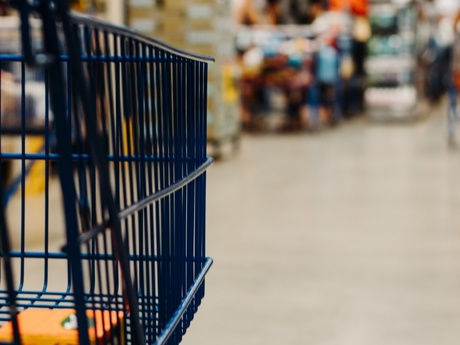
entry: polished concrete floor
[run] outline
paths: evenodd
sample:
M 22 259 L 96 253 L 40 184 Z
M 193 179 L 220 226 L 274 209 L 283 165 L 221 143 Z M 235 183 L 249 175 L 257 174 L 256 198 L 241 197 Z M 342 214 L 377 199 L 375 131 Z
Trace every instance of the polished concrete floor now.
M 453 345 L 460 342 L 460 149 L 449 149 L 447 145 L 444 111 L 438 109 L 422 120 L 409 124 L 375 124 L 363 119 L 350 121 L 336 128 L 313 134 L 252 134 L 243 136 L 240 152 L 215 164 L 208 173 L 208 205 L 207 209 L 208 253 L 216 262 L 207 277 L 207 294 L 197 315 L 183 341 L 184 345 L 272 345 Z
M 208 254 L 216 260 L 206 279 L 207 294 L 183 341 L 187 345 L 458 345 L 460 337 L 460 149 L 448 148 L 446 137 L 445 110 L 441 107 L 417 122 L 400 124 L 376 124 L 362 118 L 346 122 L 335 128 L 316 133 L 280 134 L 246 134 L 242 138 L 240 151 L 214 164 L 208 172 L 207 241 Z M 27 197 L 28 224 L 43 224 L 43 196 Z M 49 247 L 59 249 L 63 242 L 63 220 L 58 212 L 52 212 L 49 225 L 53 240 Z M 30 266 L 25 271 L 25 286 L 43 281 L 43 269 Z M 67 281 L 56 273 L 48 285 L 61 292 Z M 59 186 L 56 181 L 50 187 L 50 199 L 59 205 Z M 18 214 L 20 197 L 16 197 L 9 208 L 10 215 Z M 29 238 L 31 245 L 44 242 L 39 232 Z M 53 272 L 66 272 L 65 262 L 62 267 L 50 267 Z M 18 234 L 13 234 L 13 243 L 18 246 Z

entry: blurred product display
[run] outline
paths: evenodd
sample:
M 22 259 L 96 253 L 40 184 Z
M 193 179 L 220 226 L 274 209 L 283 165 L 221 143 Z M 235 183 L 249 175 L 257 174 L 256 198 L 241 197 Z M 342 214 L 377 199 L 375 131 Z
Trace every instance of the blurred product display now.
M 108 2 L 104 0 L 70 0 L 74 7 L 86 12 L 96 12 L 110 16 L 115 6 L 127 25 L 140 32 L 190 51 L 215 57 L 216 63 L 210 66 L 208 138 L 210 146 L 218 157 L 226 143 L 238 148 L 240 129 L 262 129 L 274 123 L 281 129 L 302 130 L 328 126 L 364 112 L 372 119 L 409 119 L 417 117 L 419 101 L 438 102 L 446 92 L 449 79 L 453 37 L 453 21 L 459 6 L 455 1 L 445 0 L 216 0 L 122 0 Z
M 372 119 L 410 119 L 416 116 L 420 99 L 436 103 L 445 93 L 449 72 L 447 68 L 450 51 L 447 13 L 454 14 L 456 6 L 451 1 L 405 0 L 214 0 L 118 0 L 118 10 L 123 9 L 126 24 L 138 31 L 186 50 L 215 57 L 216 62 L 209 67 L 208 106 L 209 110 L 208 141 L 216 157 L 220 156 L 225 145 L 237 148 L 241 129 L 259 130 L 276 127 L 283 130 L 309 130 L 328 126 L 364 112 Z M 102 9 L 109 14 L 115 3 L 98 0 L 74 0 L 74 5 L 84 9 L 93 8 Z
M 216 62 L 209 66 L 207 137 L 211 154 L 217 158 L 229 147 L 238 149 L 241 129 L 264 130 L 270 129 L 295 131 L 312 130 L 337 124 L 346 119 L 364 113 L 372 119 L 410 119 L 416 117 L 419 101 L 438 102 L 446 92 L 452 78 L 459 78 L 460 73 L 451 70 L 452 51 L 454 17 L 459 7 L 451 1 L 407 0 L 269 0 L 68 0 L 74 10 L 108 19 L 185 50 L 214 57 Z M 2 66 L 3 91 L 12 100 L 15 88 L 4 90 L 12 82 L 8 77 L 12 66 Z M 40 99 L 40 78 L 36 90 L 29 90 L 27 103 L 31 105 Z M 16 40 L 0 39 L 0 48 L 3 52 Z M 2 20 L 1 26 L 8 25 L 8 19 Z M 32 118 L 40 118 L 40 114 L 31 113 Z
M 414 117 L 415 108 L 418 103 L 419 97 L 416 80 L 417 63 L 416 46 L 417 24 L 417 8 L 414 1 L 387 2 L 375 1 L 370 3 L 370 23 L 372 31 L 372 35 L 367 44 L 368 52 L 368 57 L 366 61 L 367 85 L 365 93 L 365 102 L 366 110 L 370 117 L 377 119 L 400 118 Z
M 236 35 L 236 46 L 242 71 L 241 86 L 242 121 L 245 128 L 256 129 L 267 127 L 268 119 L 274 114 L 284 114 L 284 120 L 280 125 L 280 129 L 293 130 L 315 129 L 337 123 L 359 112 L 358 97 L 354 80 L 359 70 L 353 57 L 352 19 L 346 13 L 322 11 L 317 13 L 314 21 L 309 25 L 245 26 L 241 26 Z

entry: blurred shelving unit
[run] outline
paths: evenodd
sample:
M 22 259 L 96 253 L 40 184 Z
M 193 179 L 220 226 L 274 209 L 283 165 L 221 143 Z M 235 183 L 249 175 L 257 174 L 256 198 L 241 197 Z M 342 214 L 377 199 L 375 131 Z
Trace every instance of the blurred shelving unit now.
M 417 62 L 416 49 L 417 21 L 417 5 L 415 1 L 409 0 L 378 1 L 374 0 L 370 2 L 370 20 L 372 35 L 368 43 L 368 55 L 366 63 L 367 83 L 365 94 L 365 104 L 366 110 L 370 117 L 375 120 L 412 119 L 417 113 L 416 109 L 420 97 L 416 77 Z
M 219 158 L 230 149 L 238 148 L 240 131 L 239 98 L 236 83 L 238 73 L 234 48 L 235 33 L 233 21 L 231 15 L 231 0 L 129 0 L 127 11 L 127 24 L 132 28 L 182 49 L 195 53 L 215 57 L 215 63 L 209 65 L 208 98 L 208 120 L 207 133 L 209 152 L 215 158 Z

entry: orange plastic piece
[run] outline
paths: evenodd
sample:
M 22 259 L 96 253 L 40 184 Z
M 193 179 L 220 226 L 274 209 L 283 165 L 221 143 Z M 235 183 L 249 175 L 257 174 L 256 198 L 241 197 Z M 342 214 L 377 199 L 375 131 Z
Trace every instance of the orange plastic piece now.
M 22 345 L 78 345 L 78 335 L 76 325 L 75 309 L 27 309 L 18 314 L 18 320 L 20 329 Z M 111 311 L 87 311 L 89 328 L 88 333 L 91 344 L 98 345 L 109 345 L 115 343 L 122 345 L 125 344 L 123 328 L 123 313 Z M 11 321 L 0 327 L 0 342 L 8 342 L 12 341 L 12 330 Z

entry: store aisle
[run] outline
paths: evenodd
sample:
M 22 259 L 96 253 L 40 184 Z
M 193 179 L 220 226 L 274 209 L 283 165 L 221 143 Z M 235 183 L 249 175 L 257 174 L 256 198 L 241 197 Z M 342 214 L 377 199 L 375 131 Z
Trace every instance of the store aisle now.
M 208 173 L 208 253 L 216 260 L 207 278 L 207 295 L 183 342 L 187 345 L 269 345 L 273 344 L 294 345 L 440 345 L 457 345 L 460 334 L 460 150 L 450 151 L 446 148 L 444 117 L 439 113 L 413 125 L 375 125 L 362 120 L 352 121 L 336 129 L 313 135 L 252 135 L 243 137 L 241 153 L 230 159 L 215 164 Z

